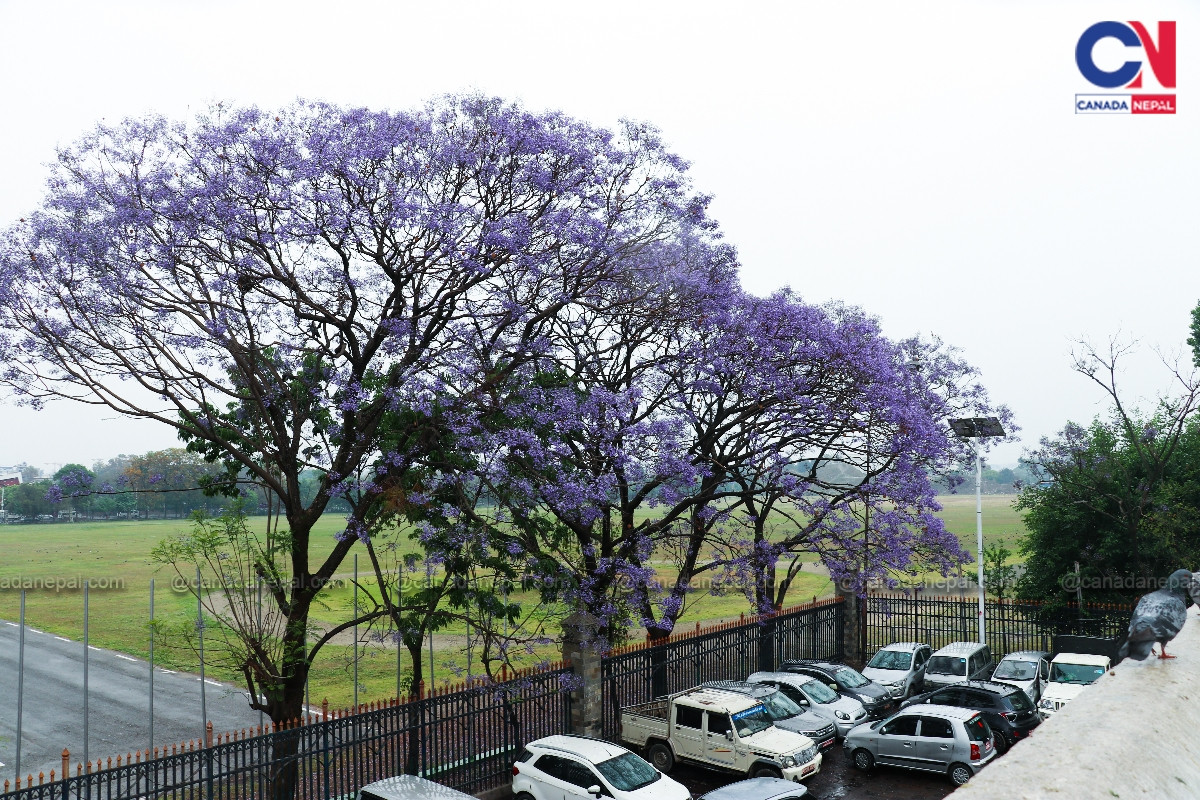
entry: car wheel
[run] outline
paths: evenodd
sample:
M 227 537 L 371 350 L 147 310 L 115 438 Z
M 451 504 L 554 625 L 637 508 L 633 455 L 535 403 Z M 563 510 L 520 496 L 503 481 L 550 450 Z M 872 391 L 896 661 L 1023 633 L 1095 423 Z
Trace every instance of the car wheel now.
M 753 778 L 782 778 L 782 774 L 780 770 L 772 766 L 764 764 L 758 764 L 751 768 L 748 777 Z
M 534 800 L 533 796 L 526 792 L 522 792 L 515 795 L 515 800 Z
M 972 775 L 971 769 L 968 765 L 961 763 L 955 763 L 950 766 L 948 773 L 951 782 L 957 786 L 961 786 L 967 783 Z
M 1001 734 L 997 733 L 994 737 L 994 746 L 998 757 L 999 756 L 1007 752 L 1010 746 L 1006 737 Z
M 852 756 L 853 762 L 856 768 L 863 771 L 868 771 L 873 768 L 875 760 L 873 756 L 867 749 L 859 748 L 853 752 Z
M 648 749 L 648 759 L 654 767 L 664 774 L 670 772 L 674 765 L 675 761 L 673 753 L 668 745 L 661 742 L 654 742 Z

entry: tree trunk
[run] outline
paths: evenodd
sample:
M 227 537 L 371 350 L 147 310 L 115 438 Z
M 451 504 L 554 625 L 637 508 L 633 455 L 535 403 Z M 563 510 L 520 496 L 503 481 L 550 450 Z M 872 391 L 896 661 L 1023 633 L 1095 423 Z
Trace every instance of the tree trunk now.
M 423 637 L 413 640 L 406 636 L 404 643 L 409 652 L 411 668 L 410 697 L 424 697 L 422 650 Z M 424 728 L 423 720 L 419 714 L 407 734 L 407 750 L 405 762 L 405 774 L 417 774 L 420 769 L 420 757 Z

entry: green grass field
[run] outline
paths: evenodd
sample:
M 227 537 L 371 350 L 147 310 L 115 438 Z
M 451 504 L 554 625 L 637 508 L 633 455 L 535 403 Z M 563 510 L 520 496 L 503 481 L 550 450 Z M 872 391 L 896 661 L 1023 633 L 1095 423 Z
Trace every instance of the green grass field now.
M 26 620 L 33 627 L 78 640 L 83 636 L 83 582 L 89 581 L 89 644 L 109 648 L 144 658 L 148 656 L 150 583 L 155 582 L 155 618 L 178 623 L 195 616 L 195 597 L 179 586 L 171 569 L 151 562 L 149 553 L 162 539 L 190 531 L 189 520 L 149 520 L 0 526 L 6 557 L 0 564 L 0 619 L 17 620 L 21 586 L 26 587 Z M 328 644 L 316 658 L 309 693 L 315 705 L 326 697 L 334 707 L 349 705 L 353 697 L 352 644 Z M 364 645 L 359 663 L 360 702 L 394 697 L 396 685 L 396 650 Z M 681 621 L 681 627 L 734 619 L 749 610 L 746 598 L 735 592 L 716 596 L 696 591 Z M 1011 506 L 1012 496 L 984 497 L 984 540 L 1001 543 L 1013 550 L 1024 526 Z M 454 625 L 436 637 L 433 671 L 437 683 L 460 679 L 448 668 L 452 662 L 464 668 L 465 627 Z M 972 553 L 975 545 L 975 500 L 973 495 L 942 497 L 944 521 Z M 345 586 L 324 591 L 312 614 L 316 622 L 330 624 L 345 618 L 352 605 L 352 589 Z M 789 595 L 789 605 L 829 594 L 833 586 L 824 574 L 802 572 Z M 159 640 L 155 649 L 156 662 L 172 669 L 199 671 L 197 658 L 189 648 L 168 648 Z M 326 552 L 342 522 L 335 515 L 322 520 L 314 531 L 309 550 L 315 566 Z M 240 677 L 228 670 L 209 668 L 214 677 L 237 684 Z M 556 658 L 555 648 L 540 648 L 530 659 Z M 349 557 L 338 576 L 347 579 L 353 576 Z M 660 569 L 660 579 L 673 580 L 674 572 Z M 533 594 L 510 598 L 536 604 Z

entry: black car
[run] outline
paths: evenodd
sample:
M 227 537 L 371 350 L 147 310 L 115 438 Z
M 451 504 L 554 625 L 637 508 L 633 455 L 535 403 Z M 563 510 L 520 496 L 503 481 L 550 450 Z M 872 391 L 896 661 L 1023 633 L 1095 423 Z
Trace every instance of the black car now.
M 1041 720 L 1032 702 L 1021 688 L 1008 684 L 989 681 L 969 681 L 937 689 L 912 698 L 901 704 L 902 709 L 920 703 L 930 703 L 979 710 L 996 735 L 995 742 L 998 754 L 1002 753 L 1018 741 L 1027 738 L 1032 730 L 1040 724 Z
M 789 672 L 806 675 L 817 679 L 842 695 L 857 700 L 862 703 L 868 719 L 878 719 L 888 716 L 898 708 L 888 689 L 864 676 L 849 666 L 834 662 L 811 660 L 790 660 L 783 663 L 782 670 Z

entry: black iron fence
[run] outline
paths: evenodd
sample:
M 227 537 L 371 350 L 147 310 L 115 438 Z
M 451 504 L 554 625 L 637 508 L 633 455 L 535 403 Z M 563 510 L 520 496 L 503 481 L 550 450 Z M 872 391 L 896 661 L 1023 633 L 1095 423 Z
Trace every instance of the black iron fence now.
M 526 741 L 568 730 L 570 722 L 570 693 L 563 691 L 568 667 L 523 676 L 504 683 L 437 693 L 403 703 L 377 704 L 359 713 L 342 712 L 323 719 L 256 736 L 223 736 L 209 746 L 181 748 L 169 755 L 88 771 L 63 779 L 46 781 L 44 776 L 3 795 L 3 800 L 124 800 L 162 798 L 173 800 L 324 800 L 354 793 L 362 785 L 394 774 L 419 774 L 470 793 L 497 786 L 509 772 L 514 757 Z
M 1115 639 L 1126 633 L 1133 605 L 1087 604 L 1082 611 L 1075 604 L 1049 606 L 1044 604 L 988 600 L 985 604 L 985 636 L 994 656 L 998 659 L 1005 654 L 1021 650 L 1052 650 L 1055 636 L 1072 635 Z M 866 599 L 866 658 L 881 647 L 892 642 L 913 641 L 929 643 L 935 650 L 955 641 L 978 641 L 978 597 L 935 597 L 899 594 L 871 594 Z
M 395 774 L 419 774 L 470 794 L 497 787 L 511 778 L 511 763 L 526 741 L 571 730 L 571 688 L 577 688 L 570 666 L 561 666 L 500 683 L 440 692 L 405 702 L 379 703 L 358 712 L 324 713 L 301 724 L 258 735 L 227 735 L 158 753 L 77 768 L 75 775 L 26 776 L 12 791 L 7 784 L 0 800 L 329 800 L 353 794 L 362 785 Z M 634 645 L 608 654 L 602 661 L 604 732 L 609 739 L 619 737 L 619 708 L 716 679 L 743 679 L 756 670 L 771 670 L 783 658 L 840 658 L 844 628 L 842 602 L 835 598 L 796 607 L 769 617 L 747 619 L 675 635 L 663 643 Z
M 621 707 L 644 702 L 712 680 L 743 680 L 755 671 L 772 670 L 784 659 L 811 658 L 842 658 L 843 604 L 838 597 L 788 609 L 771 617 L 757 618 L 676 635 L 661 644 L 641 644 L 625 647 L 607 656 L 602 662 L 603 712 L 602 728 L 605 738 L 615 741 L 619 738 L 619 711 Z

